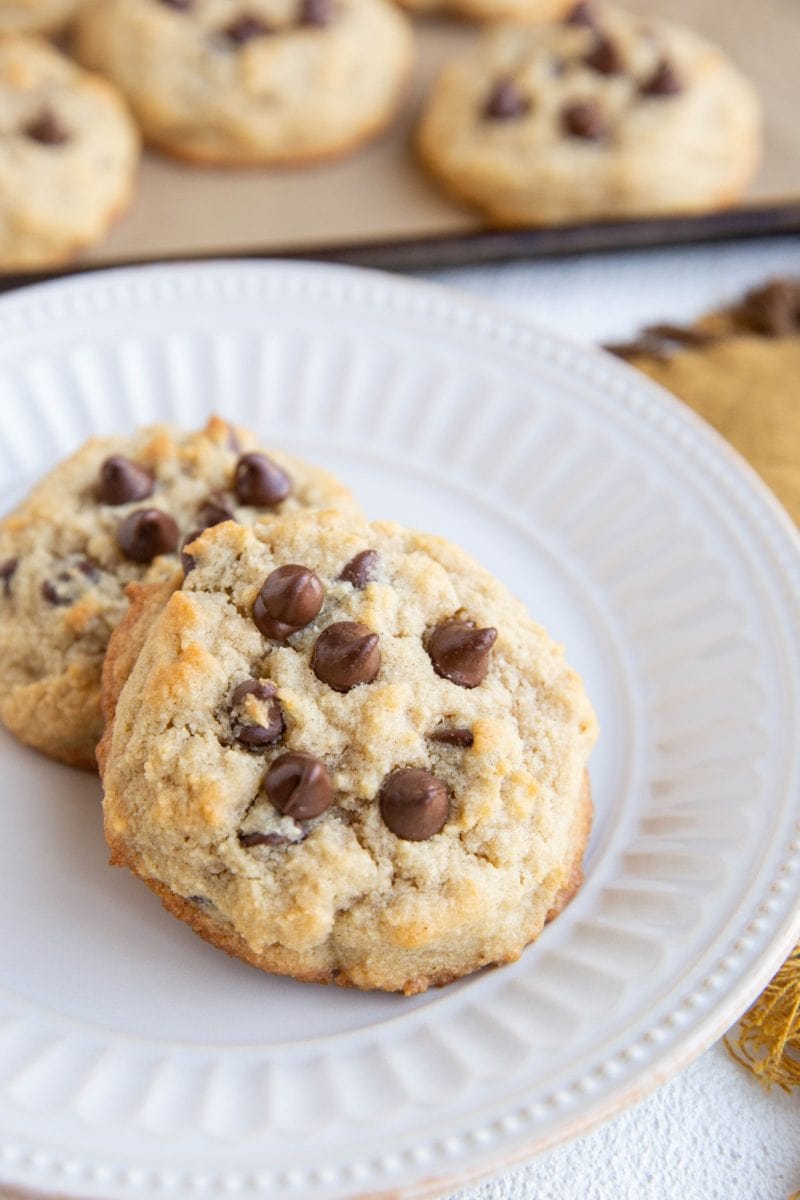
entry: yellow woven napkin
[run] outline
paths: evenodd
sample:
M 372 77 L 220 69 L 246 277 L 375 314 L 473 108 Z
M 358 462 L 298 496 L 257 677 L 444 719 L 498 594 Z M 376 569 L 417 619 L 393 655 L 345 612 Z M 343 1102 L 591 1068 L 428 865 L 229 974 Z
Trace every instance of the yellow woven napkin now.
M 708 315 L 689 328 L 661 325 L 647 328 L 635 343 L 609 348 L 670 390 L 715 427 L 756 469 L 796 521 L 800 524 L 800 280 L 779 280 L 747 294 L 741 302 L 725 310 Z M 800 944 L 726 1041 L 734 1057 L 769 1085 L 776 1084 L 788 1091 L 800 1084 Z

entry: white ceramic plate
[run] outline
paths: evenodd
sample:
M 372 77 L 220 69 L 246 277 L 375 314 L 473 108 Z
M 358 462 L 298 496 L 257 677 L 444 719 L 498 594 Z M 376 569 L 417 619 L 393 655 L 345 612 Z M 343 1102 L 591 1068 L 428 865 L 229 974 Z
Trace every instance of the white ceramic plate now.
M 761 988 L 800 930 L 799 542 L 786 517 L 735 455 L 687 411 L 625 367 L 456 295 L 387 277 L 316 266 L 221 264 L 127 271 L 47 285 L 0 301 L 0 502 L 7 507 L 50 463 L 89 436 L 163 418 L 194 426 L 213 408 L 330 467 L 351 483 L 370 513 L 425 527 L 458 540 L 502 578 L 566 646 L 598 709 L 603 732 L 591 766 L 598 813 L 584 890 L 519 962 L 412 1000 L 319 988 L 264 976 L 206 946 L 129 876 L 106 867 L 96 781 L 41 759 L 3 736 L 0 871 L 0 1180 L 37 1191 L 85 1197 L 254 1196 L 303 1200 L 355 1196 L 430 1196 L 587 1129 L 678 1070 L 725 1029 Z

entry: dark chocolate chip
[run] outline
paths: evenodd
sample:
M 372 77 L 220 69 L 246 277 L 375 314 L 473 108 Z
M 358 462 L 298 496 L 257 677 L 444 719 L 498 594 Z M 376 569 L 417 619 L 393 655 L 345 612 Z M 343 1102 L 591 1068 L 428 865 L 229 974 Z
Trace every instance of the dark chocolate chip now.
M 4 593 L 7 598 L 11 593 L 11 583 L 18 567 L 19 558 L 9 558 L 0 565 L 0 581 L 2 582 Z
M 40 589 L 42 597 L 49 603 L 55 606 L 66 606 L 70 605 L 75 601 L 72 597 L 57 589 L 56 585 L 49 580 L 42 581 Z
M 211 493 L 203 503 L 198 512 L 198 526 L 203 529 L 231 520 L 235 520 L 235 515 L 232 497 L 220 490 Z
M 592 50 L 584 59 L 584 63 L 598 73 L 608 76 L 622 73 L 625 68 L 625 63 L 617 45 L 611 38 L 599 35 Z
M 462 727 L 454 727 L 452 728 L 444 728 L 433 732 L 428 735 L 429 740 L 436 742 L 458 747 L 463 748 L 469 748 L 473 746 L 474 742 L 474 736 L 473 732 L 470 728 Z
M 170 515 L 156 508 L 137 509 L 128 515 L 120 524 L 117 530 L 117 543 L 125 557 L 136 562 L 148 563 L 161 554 L 174 552 L 178 547 L 180 535 L 177 524 Z
M 87 591 L 89 586 L 99 580 L 101 572 L 97 563 L 90 559 L 72 557 L 54 577 L 43 581 L 40 586 L 40 593 L 48 603 L 57 606 L 68 606 L 73 604 Z
M 275 507 L 288 497 L 292 489 L 291 478 L 278 465 L 266 456 L 258 453 L 248 453 L 240 457 L 235 467 L 235 491 L 240 504 L 261 507 Z
M 185 547 L 190 544 L 205 531 L 202 529 L 195 529 L 184 537 L 181 542 L 180 549 L 181 561 L 184 572 L 184 575 L 188 575 L 196 566 L 196 561 L 193 555 L 186 552 Z
M 530 108 L 530 100 L 521 89 L 517 82 L 512 78 L 506 77 L 496 81 L 484 104 L 483 113 L 484 117 L 495 120 L 513 119 L 523 116 Z
M 427 643 L 427 650 L 436 673 L 465 688 L 474 688 L 482 682 L 487 672 L 490 652 L 497 638 L 497 630 L 493 628 L 478 629 L 463 621 L 451 620 L 437 627 L 430 633 Z
M 336 691 L 346 692 L 358 685 L 371 683 L 379 671 L 381 660 L 378 635 L 369 630 L 365 625 L 355 622 L 345 621 L 330 625 L 319 636 L 313 650 L 311 665 L 317 677 Z
M 222 31 L 223 35 L 232 43 L 238 47 L 256 38 L 267 35 L 271 32 L 270 28 L 262 18 L 254 14 L 242 13 L 227 25 Z
M 268 833 L 252 832 L 250 833 L 239 833 L 239 842 L 242 847 L 248 848 L 265 845 L 271 846 L 289 845 L 290 839 L 284 835 L 274 832 Z
M 123 456 L 115 455 L 106 459 L 101 466 L 96 491 L 96 498 L 102 503 L 116 506 L 148 498 L 153 492 L 154 482 L 151 474 L 131 460 Z
M 78 570 L 83 575 L 92 582 L 96 582 L 100 579 L 101 571 L 99 565 L 95 561 L 88 558 L 83 558 L 77 561 L 76 566 Z
M 588 0 L 579 0 L 577 2 L 564 19 L 564 24 L 583 26 L 594 28 L 596 24 L 597 18 L 594 5 Z
M 666 98 L 680 94 L 684 89 L 683 81 L 673 64 L 667 59 L 661 59 L 651 76 L 642 83 L 640 90 L 643 96 L 658 98 Z
M 23 130 L 26 137 L 40 144 L 48 146 L 60 146 L 70 141 L 70 135 L 59 119 L 50 110 L 45 110 L 25 126 Z
M 231 721 L 234 740 L 248 750 L 258 751 L 278 741 L 285 731 L 285 726 L 281 706 L 277 698 L 277 689 L 271 682 L 254 679 L 249 679 L 237 686 L 231 697 Z M 259 716 L 261 720 L 255 723 L 249 719 L 245 707 L 246 696 L 252 696 L 259 704 Z
M 282 640 L 306 626 L 318 615 L 324 600 L 324 588 L 316 574 L 310 568 L 297 564 L 287 564 L 271 572 L 265 581 L 253 606 L 253 619 L 260 631 L 271 640 Z
M 427 840 L 439 832 L 447 822 L 449 811 L 449 798 L 447 789 L 444 783 L 425 769 L 397 769 L 385 781 L 380 794 L 380 810 L 384 823 L 397 836 L 405 840 L 420 841 Z
M 331 0 L 301 0 L 298 15 L 298 21 L 300 25 L 318 27 L 325 27 L 331 23 L 335 14 L 334 6 Z
M 325 764 L 313 756 L 301 753 L 287 753 L 276 758 L 265 775 L 263 786 L 267 796 L 278 811 L 297 820 L 304 820 L 319 816 L 330 806 L 333 800 L 333 785 Z
M 608 124 L 601 106 L 594 100 L 572 102 L 564 108 L 562 114 L 564 127 L 571 136 L 587 140 L 599 140 L 608 134 Z
M 339 574 L 338 579 L 349 583 L 356 589 L 361 590 L 371 581 L 375 578 L 379 560 L 379 555 L 375 550 L 367 549 L 355 555 L 345 566 Z

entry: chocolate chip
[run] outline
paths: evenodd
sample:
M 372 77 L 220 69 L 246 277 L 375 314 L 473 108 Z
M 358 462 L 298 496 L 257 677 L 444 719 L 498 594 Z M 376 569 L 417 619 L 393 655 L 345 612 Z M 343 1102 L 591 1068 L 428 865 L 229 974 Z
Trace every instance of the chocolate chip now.
M 324 600 L 324 588 L 316 574 L 310 568 L 296 564 L 287 564 L 273 571 L 266 579 L 253 607 L 253 619 L 260 631 L 271 640 L 282 640 L 306 626 L 318 615 Z
M 530 108 L 530 100 L 521 89 L 513 78 L 504 78 L 496 81 L 484 104 L 483 113 L 485 118 L 502 120 L 522 117 Z
M 465 621 L 451 620 L 435 628 L 428 637 L 427 650 L 437 674 L 465 688 L 474 688 L 482 682 L 487 672 L 490 652 L 497 638 L 497 630 L 493 628 L 478 629 Z
M 598 140 L 604 137 L 608 131 L 608 125 L 602 109 L 596 101 L 591 100 L 573 102 L 565 107 L 562 114 L 564 127 L 571 136 L 587 140 Z
M 225 37 L 236 46 L 242 45 L 256 38 L 269 34 L 271 30 L 264 20 L 255 14 L 242 13 L 226 26 L 222 31 Z
M 101 465 L 95 497 L 102 503 L 116 506 L 148 498 L 153 492 L 154 482 L 151 474 L 131 460 L 123 456 L 116 455 L 108 458 Z
M 358 685 L 371 683 L 377 675 L 381 661 L 378 636 L 362 624 L 348 621 L 332 624 L 321 633 L 314 647 L 311 664 L 317 677 L 336 691 L 346 692 Z
M 265 845 L 270 846 L 275 846 L 286 845 L 290 843 L 290 839 L 284 835 L 275 832 L 267 833 L 256 832 L 244 833 L 240 832 L 238 836 L 240 844 L 243 848 L 248 848 Z
M 281 706 L 277 698 L 277 689 L 273 683 L 256 679 L 249 679 L 238 685 L 231 696 L 231 721 L 234 740 L 246 749 L 257 751 L 263 749 L 279 740 L 285 730 L 285 725 Z M 245 704 L 247 696 L 253 696 L 259 707 L 258 714 L 262 721 L 256 723 L 249 719 Z
M 11 583 L 18 567 L 19 558 L 9 558 L 0 565 L 0 580 L 2 582 L 4 593 L 7 598 L 11 593 Z
M 55 606 L 66 606 L 70 605 L 75 601 L 71 597 L 64 592 L 58 590 L 56 586 L 49 580 L 46 580 L 41 583 L 40 591 L 43 598 L 49 603 Z
M 740 303 L 730 310 L 738 328 L 769 337 L 791 337 L 800 332 L 800 281 L 787 278 L 774 280 L 748 292 Z
M 184 575 L 188 575 L 196 566 L 196 561 L 193 555 L 186 552 L 185 547 L 190 544 L 205 531 L 202 529 L 195 529 L 183 538 L 180 545 L 180 553 L 182 566 L 184 571 Z
M 46 110 L 41 113 L 24 127 L 23 131 L 26 137 L 40 144 L 48 146 L 58 146 L 67 143 L 70 139 L 70 134 L 52 111 Z
M 240 504 L 263 507 L 275 507 L 290 495 L 292 488 L 291 478 L 278 465 L 266 456 L 258 453 L 251 453 L 240 456 L 235 469 L 235 491 Z
M 298 21 L 300 25 L 319 27 L 324 27 L 330 24 L 334 16 L 334 6 L 331 0 L 301 0 L 298 16 Z
M 564 23 L 568 25 L 576 25 L 594 28 L 596 23 L 597 18 L 594 6 L 589 0 L 579 0 L 577 2 L 564 19 Z
M 40 586 L 40 593 L 47 602 L 55 606 L 69 606 L 75 603 L 87 590 L 90 584 L 97 582 L 101 573 L 97 563 L 85 557 L 74 557 L 63 565 L 63 569 L 58 572 L 53 579 L 44 580 Z
M 161 554 L 174 552 L 179 545 L 179 528 L 171 516 L 156 508 L 137 509 L 122 521 L 117 530 L 117 543 L 125 557 L 136 562 L 148 563 Z
M 333 802 L 333 785 L 325 764 L 313 756 L 301 753 L 286 753 L 275 759 L 266 774 L 263 785 L 267 796 L 278 811 L 297 820 L 305 820 L 321 815 Z
M 99 565 L 93 560 L 86 558 L 82 558 L 75 564 L 80 573 L 92 582 L 96 582 L 100 579 L 101 571 Z
M 222 491 L 218 490 L 211 493 L 203 503 L 198 512 L 198 525 L 202 530 L 230 520 L 235 520 L 235 515 L 232 498 Z
M 470 728 L 462 727 L 455 727 L 436 730 L 428 735 L 429 740 L 440 743 L 462 748 L 469 748 L 473 746 L 474 742 L 474 736 L 473 732 Z
M 427 840 L 439 832 L 447 821 L 449 813 L 449 796 L 445 784 L 425 769 L 400 769 L 393 772 L 385 781 L 380 794 L 380 810 L 384 823 L 397 836 L 405 840 L 416 841 Z
M 355 555 L 345 566 L 339 574 L 338 579 L 350 583 L 355 589 L 362 590 L 368 582 L 372 581 L 375 577 L 379 561 L 379 555 L 375 550 L 367 549 Z
M 666 59 L 661 59 L 649 79 L 642 83 L 640 90 L 643 96 L 664 98 L 680 94 L 684 87 L 682 79 L 670 61 Z
M 598 73 L 608 76 L 622 73 L 625 66 L 622 56 L 615 42 L 609 38 L 599 35 L 593 48 L 585 58 L 584 63 Z

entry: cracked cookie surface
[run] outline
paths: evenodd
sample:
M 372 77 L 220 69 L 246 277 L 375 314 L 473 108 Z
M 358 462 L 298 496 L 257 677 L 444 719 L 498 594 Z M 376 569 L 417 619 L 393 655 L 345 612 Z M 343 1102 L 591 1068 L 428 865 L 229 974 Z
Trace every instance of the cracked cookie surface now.
M 557 646 L 508 591 L 464 552 L 440 538 L 330 512 L 294 515 L 250 529 L 225 523 L 207 531 L 190 547 L 194 564 L 188 575 L 134 593 L 131 610 L 112 641 L 106 671 L 107 728 L 102 747 L 105 827 L 114 862 L 127 865 L 208 940 L 266 970 L 310 980 L 414 993 L 490 964 L 514 959 L 576 890 L 592 814 L 585 766 L 597 729 L 582 683 Z
M 338 505 L 358 511 L 350 492 L 325 471 L 272 449 L 262 452 L 254 435 L 213 417 L 202 431 L 190 434 L 168 426 L 153 426 L 127 436 L 92 439 L 67 460 L 56 466 L 0 525 L 0 719 L 20 740 L 65 763 L 92 768 L 101 731 L 100 688 L 102 665 L 111 632 L 126 611 L 125 586 L 133 581 L 148 582 L 170 577 L 178 566 L 184 537 L 213 522 L 232 518 L 247 524 L 290 510 Z

